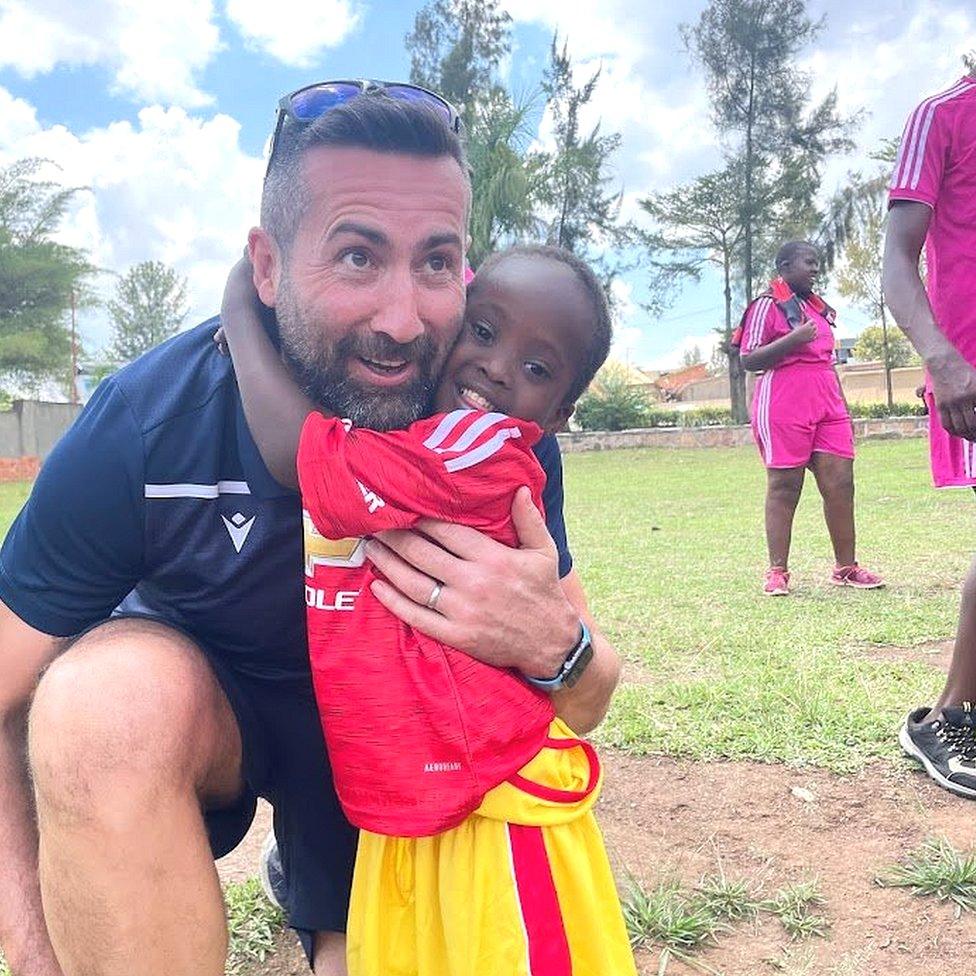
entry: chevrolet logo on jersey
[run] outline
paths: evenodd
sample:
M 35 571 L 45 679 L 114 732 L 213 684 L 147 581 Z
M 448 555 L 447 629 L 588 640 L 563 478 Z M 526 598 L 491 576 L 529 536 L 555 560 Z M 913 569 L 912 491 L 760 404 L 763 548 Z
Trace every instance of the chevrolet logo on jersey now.
M 365 560 L 365 538 L 350 538 L 339 540 L 330 540 L 321 535 L 316 529 L 308 512 L 303 509 L 304 565 L 305 577 L 314 577 L 315 566 L 354 567 L 361 566 Z

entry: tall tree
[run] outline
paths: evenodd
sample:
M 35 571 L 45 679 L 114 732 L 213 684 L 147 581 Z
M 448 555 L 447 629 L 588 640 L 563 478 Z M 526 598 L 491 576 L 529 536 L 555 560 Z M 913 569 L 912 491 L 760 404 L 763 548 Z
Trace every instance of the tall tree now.
M 601 75 L 599 68 L 581 87 L 574 86 L 572 61 L 566 43 L 559 49 L 558 36 L 554 36 L 543 86 L 547 99 L 547 110 L 551 113 L 555 146 L 545 163 L 542 199 L 550 212 L 547 235 L 548 243 L 565 248 L 578 254 L 585 254 L 591 241 L 610 247 L 626 246 L 630 241 L 630 230 L 619 223 L 622 192 L 611 187 L 613 181 L 608 172 L 613 157 L 620 145 L 620 134 L 601 134 L 599 124 L 586 134 L 582 130 L 580 112 L 591 102 Z
M 681 27 L 687 48 L 704 68 L 712 103 L 713 121 L 726 139 L 730 157 L 741 159 L 743 234 L 739 278 L 746 301 L 754 297 L 756 278 L 775 250 L 776 243 L 803 230 L 811 231 L 822 223 L 814 203 L 820 186 L 820 164 L 829 154 L 852 147 L 848 135 L 852 121 L 839 117 L 835 91 L 817 105 L 809 106 L 809 77 L 797 67 L 797 55 L 815 40 L 823 26 L 823 20 L 814 23 L 807 14 L 805 0 L 710 0 L 696 24 Z M 762 183 L 778 185 L 782 193 L 770 197 L 761 191 Z
M 88 285 L 96 271 L 82 250 L 59 243 L 54 239 L 79 188 L 67 188 L 41 176 L 48 162 L 28 157 L 0 171 L 0 385 L 33 389 L 46 379 L 68 380 L 72 354 L 69 313 L 73 299 L 78 304 L 91 300 Z
M 431 0 L 416 14 L 413 30 L 405 37 L 405 45 L 411 57 L 410 81 L 441 93 L 460 109 L 469 128 L 475 103 L 480 96 L 494 87 L 499 63 L 511 50 L 511 16 L 500 8 L 499 0 Z
M 640 206 L 654 221 L 654 230 L 644 238 L 654 261 L 661 265 L 660 253 L 673 254 L 671 268 L 676 274 L 699 278 L 703 267 L 709 264 L 718 267 L 723 277 L 724 313 L 721 346 L 729 360 L 730 394 L 734 415 L 738 416 L 744 409 L 744 380 L 739 384 L 736 374 L 741 372 L 741 365 L 731 349 L 733 325 L 732 290 L 734 269 L 740 253 L 744 231 L 741 199 L 742 175 L 740 161 L 732 161 L 722 171 L 702 177 L 667 192 L 654 194 L 640 201 Z
M 115 296 L 107 305 L 112 322 L 112 355 L 118 361 L 123 363 L 131 361 L 177 332 L 188 314 L 186 302 L 187 281 L 162 262 L 146 261 L 135 265 L 116 282 Z
M 976 76 L 976 48 L 968 53 L 964 54 L 962 59 L 966 69 L 971 75 Z
M 534 134 L 527 120 L 533 106 L 531 100 L 517 105 L 501 88 L 495 88 L 476 102 L 468 138 L 468 155 L 473 191 L 470 227 L 471 243 L 468 253 L 469 263 L 476 269 L 487 255 L 501 246 L 538 235 L 540 222 L 534 212 L 541 182 L 542 162 L 538 156 L 528 153 Z
M 536 235 L 539 223 L 534 214 L 539 184 L 540 158 L 528 153 L 534 134 L 526 121 L 534 107 L 534 97 L 516 103 L 497 80 L 500 61 L 510 53 L 511 18 L 495 0 L 432 0 L 416 14 L 413 31 L 406 36 L 405 45 L 411 56 L 411 81 L 445 95 L 462 113 L 473 187 L 471 227 L 472 242 L 468 258 L 474 268 L 498 246 Z
M 883 266 L 884 232 L 887 208 L 887 174 L 880 174 L 868 179 L 852 179 L 851 184 L 855 200 L 853 225 L 845 250 L 845 260 L 837 275 L 838 290 L 843 297 L 850 299 L 880 326 L 881 356 L 873 357 L 867 345 L 862 345 L 857 358 L 879 358 L 882 362 L 885 373 L 887 405 L 890 409 L 893 404 L 891 369 L 904 364 L 904 350 L 888 331 L 888 312 L 883 289 Z M 905 347 L 910 353 L 911 346 L 900 335 Z M 868 336 L 864 341 L 871 341 L 873 336 Z

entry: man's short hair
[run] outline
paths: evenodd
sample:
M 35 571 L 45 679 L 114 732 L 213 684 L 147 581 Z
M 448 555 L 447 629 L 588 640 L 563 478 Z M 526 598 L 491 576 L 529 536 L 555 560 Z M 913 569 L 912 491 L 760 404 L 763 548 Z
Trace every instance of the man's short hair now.
M 776 254 L 775 265 L 776 269 L 780 270 L 793 262 L 793 261 L 802 251 L 811 250 L 819 256 L 819 249 L 812 243 L 808 241 L 791 241 L 782 245 Z
M 363 93 L 305 125 L 286 120 L 265 180 L 261 206 L 261 225 L 275 240 L 284 255 L 289 248 L 308 204 L 308 190 L 304 180 L 302 162 L 305 152 L 314 147 L 357 148 L 380 153 L 396 153 L 429 158 L 450 157 L 457 161 L 463 173 L 467 175 L 467 162 L 462 141 L 436 110 L 422 104 L 394 99 L 379 93 Z
M 491 254 L 478 268 L 478 275 L 485 275 L 509 258 L 523 256 L 557 261 L 568 267 L 573 273 L 586 294 L 592 310 L 592 336 L 566 399 L 568 403 L 574 403 L 586 389 L 609 355 L 612 336 L 612 316 L 606 290 L 588 263 L 564 248 L 538 244 L 525 244 Z

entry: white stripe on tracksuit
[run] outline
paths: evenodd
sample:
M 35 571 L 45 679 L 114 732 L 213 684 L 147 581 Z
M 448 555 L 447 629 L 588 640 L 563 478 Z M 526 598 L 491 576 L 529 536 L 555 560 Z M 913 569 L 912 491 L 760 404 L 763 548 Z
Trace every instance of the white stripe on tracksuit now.
M 743 351 L 747 353 L 752 351 L 760 344 L 766 319 L 772 304 L 772 299 L 768 297 L 761 297 L 754 302 L 747 315 L 744 330 L 744 341 L 742 345 Z
M 933 96 L 923 102 L 917 107 L 908 120 L 899 149 L 890 186 L 890 190 L 905 189 L 917 190 L 921 174 L 927 141 L 936 110 L 941 105 L 975 89 L 976 83 L 963 80 L 946 91 Z
M 755 417 L 756 429 L 760 442 L 760 447 L 764 460 L 768 466 L 772 461 L 773 453 L 770 419 L 770 406 L 772 381 L 775 371 L 769 371 L 760 376 L 755 397 Z

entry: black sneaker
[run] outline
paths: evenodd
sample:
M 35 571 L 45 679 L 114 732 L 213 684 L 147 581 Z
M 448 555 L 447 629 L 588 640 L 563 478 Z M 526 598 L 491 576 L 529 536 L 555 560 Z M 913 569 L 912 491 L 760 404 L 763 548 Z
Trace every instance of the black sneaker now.
M 259 878 L 262 889 L 269 901 L 287 913 L 286 905 L 287 889 L 279 852 L 274 832 L 270 829 L 262 844 L 259 860 Z
M 976 715 L 970 702 L 959 706 L 951 706 L 943 709 L 941 718 L 931 722 L 919 721 L 930 711 L 925 706 L 909 714 L 899 734 L 899 742 L 906 753 L 920 762 L 933 780 L 942 787 L 962 797 L 976 798 Z

